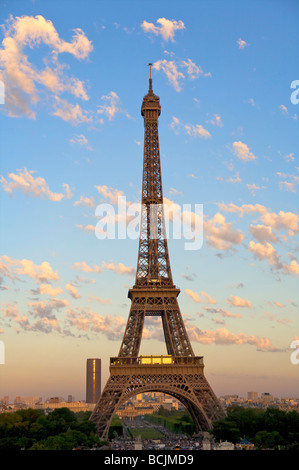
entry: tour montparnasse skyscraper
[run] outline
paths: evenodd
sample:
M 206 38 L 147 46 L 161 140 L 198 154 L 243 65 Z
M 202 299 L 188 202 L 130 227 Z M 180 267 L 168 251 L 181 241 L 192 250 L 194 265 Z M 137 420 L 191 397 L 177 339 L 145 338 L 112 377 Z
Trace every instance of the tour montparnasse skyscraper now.
M 161 392 L 177 398 L 190 412 L 197 432 L 210 430 L 214 421 L 224 417 L 224 412 L 204 374 L 203 356 L 195 356 L 183 321 L 177 299 L 180 291 L 173 283 L 165 227 L 158 127 L 158 119 L 161 113 L 160 98 L 152 92 L 151 63 L 150 68 L 149 89 L 142 102 L 141 113 L 144 119 L 144 145 L 141 214 L 139 248 L 135 284 L 129 291 L 128 296 L 131 301 L 131 307 L 119 353 L 117 357 L 110 358 L 110 376 L 90 418 L 96 425 L 98 435 L 107 440 L 110 423 L 118 408 L 134 395 L 147 392 Z M 161 316 L 167 352 L 167 356 L 139 356 L 139 352 L 145 316 Z

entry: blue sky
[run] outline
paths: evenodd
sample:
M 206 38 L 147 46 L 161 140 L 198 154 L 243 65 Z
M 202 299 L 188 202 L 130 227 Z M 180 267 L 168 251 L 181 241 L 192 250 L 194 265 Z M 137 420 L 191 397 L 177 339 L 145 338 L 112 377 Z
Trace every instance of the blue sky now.
M 1 105 L 1 187 L 1 295 L 0 338 L 5 345 L 5 364 L 0 365 L 0 395 L 74 395 L 78 400 L 85 397 L 85 362 L 88 357 L 101 357 L 103 361 L 103 383 L 107 379 L 109 356 L 117 356 L 130 306 L 126 291 L 133 285 L 139 241 L 128 238 L 99 240 L 93 231 L 98 221 L 94 212 L 99 203 L 114 203 L 116 196 L 122 194 L 130 202 L 138 202 L 142 183 L 143 121 L 140 111 L 143 96 L 148 90 L 148 63 L 152 62 L 153 89 L 160 97 L 162 112 L 158 122 L 164 196 L 168 204 L 202 204 L 204 215 L 204 244 L 200 250 L 185 250 L 184 240 L 168 240 L 174 281 L 181 289 L 179 301 L 195 353 L 205 357 L 206 375 L 217 394 L 237 393 L 244 395 L 251 390 L 286 396 L 298 396 L 298 368 L 290 361 L 292 340 L 298 340 L 298 236 L 299 228 L 298 205 L 298 105 L 291 101 L 291 83 L 298 78 L 297 56 L 299 9 L 296 1 L 138 1 L 37 1 L 5 1 L 1 7 L 0 77 L 5 86 L 5 104 Z M 147 321 L 142 346 L 142 353 L 166 352 L 160 328 Z

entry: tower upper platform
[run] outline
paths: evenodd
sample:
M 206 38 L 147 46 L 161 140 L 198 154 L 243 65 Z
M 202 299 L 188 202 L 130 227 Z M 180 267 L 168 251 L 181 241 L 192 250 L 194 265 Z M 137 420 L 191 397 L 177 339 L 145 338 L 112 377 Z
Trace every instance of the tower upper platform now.
M 157 111 L 153 114 L 157 117 L 161 114 L 160 97 L 156 95 L 153 92 L 152 86 L 151 69 L 152 64 L 151 63 L 149 64 L 150 70 L 149 85 L 149 89 L 147 94 L 143 97 L 143 100 L 141 108 L 141 115 L 147 118 L 147 114 L 148 114 L 148 117 L 153 117 L 152 113 L 145 113 L 147 111 Z

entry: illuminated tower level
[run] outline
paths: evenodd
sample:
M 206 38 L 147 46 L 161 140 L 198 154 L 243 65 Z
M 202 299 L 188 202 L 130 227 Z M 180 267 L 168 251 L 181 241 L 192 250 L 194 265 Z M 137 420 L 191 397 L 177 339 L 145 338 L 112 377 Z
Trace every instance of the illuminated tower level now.
M 150 68 L 149 89 L 142 102 L 141 113 L 144 119 L 144 147 L 142 193 L 142 205 L 139 250 L 135 283 L 128 293 L 132 305 L 118 356 L 110 359 L 110 376 L 90 419 L 95 422 L 99 436 L 107 440 L 110 423 L 114 414 L 121 405 L 134 395 L 150 391 L 166 393 L 180 400 L 190 413 L 197 431 L 205 431 L 211 429 L 213 421 L 224 417 L 224 413 L 216 397 L 204 375 L 203 357 L 195 356 L 184 325 L 177 299 L 180 291 L 173 283 L 167 242 L 164 225 L 163 198 L 158 129 L 158 120 L 161 110 L 159 97 L 152 92 L 151 63 Z M 163 329 L 168 356 L 138 356 L 140 347 L 145 316 L 161 316 Z

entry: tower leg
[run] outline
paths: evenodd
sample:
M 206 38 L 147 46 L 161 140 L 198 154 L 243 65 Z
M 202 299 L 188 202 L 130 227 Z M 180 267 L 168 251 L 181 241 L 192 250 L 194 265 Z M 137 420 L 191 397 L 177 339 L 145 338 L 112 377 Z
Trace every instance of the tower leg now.
M 133 300 L 131 307 L 122 343 L 120 348 L 119 357 L 138 356 L 141 341 L 144 322 L 144 308 L 140 309 L 140 305 L 136 304 Z
M 96 426 L 98 436 L 106 441 L 108 439 L 108 435 L 109 429 L 113 416 L 119 405 L 124 389 L 124 385 L 123 378 L 118 382 L 115 377 L 110 376 L 102 393 L 97 404 L 96 405 L 92 414 L 90 420 L 94 422 Z

